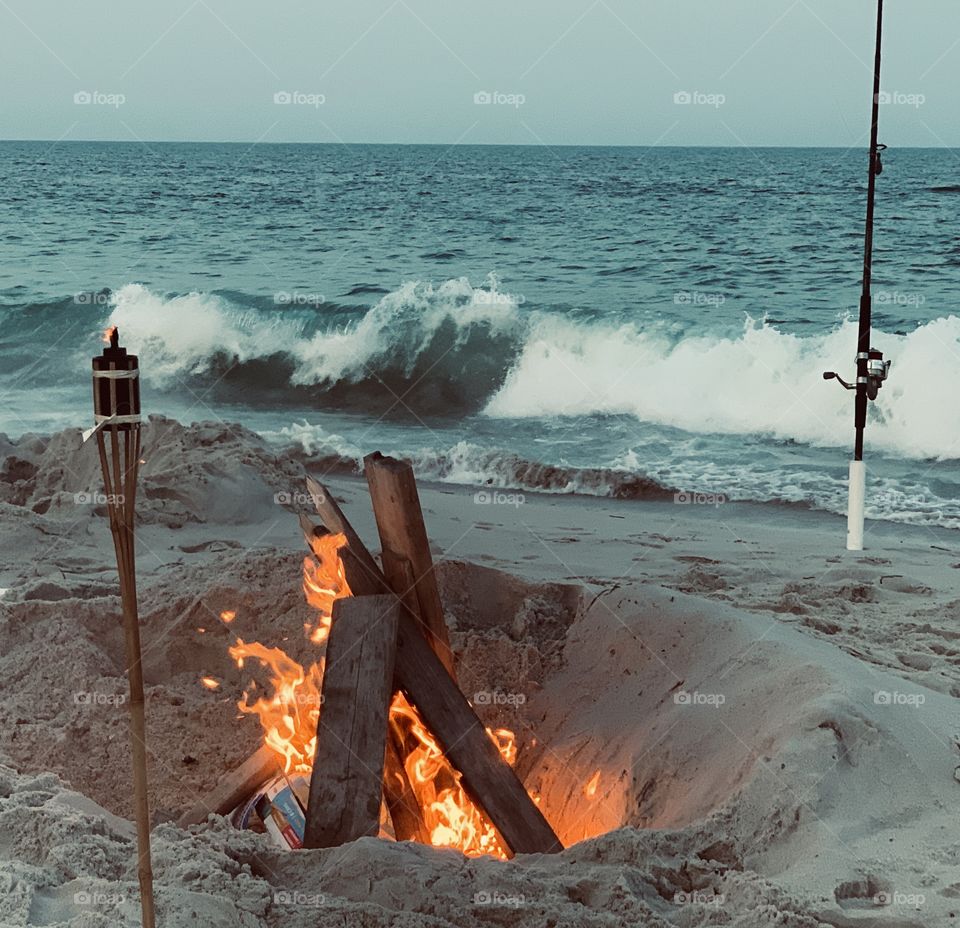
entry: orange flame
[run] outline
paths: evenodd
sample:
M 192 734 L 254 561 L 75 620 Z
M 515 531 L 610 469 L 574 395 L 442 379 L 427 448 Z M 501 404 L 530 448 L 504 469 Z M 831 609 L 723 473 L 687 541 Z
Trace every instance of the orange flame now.
M 209 676 L 205 676 L 201 678 L 201 682 L 204 687 L 210 690 L 216 690 L 220 688 L 220 682 L 214 678 Z
M 236 612 L 233 610 L 225 610 L 220 613 L 220 618 L 223 622 L 228 624 L 232 622 L 236 617 Z
M 505 860 L 508 856 L 494 827 L 466 794 L 460 783 L 461 776 L 450 764 L 438 743 L 422 721 L 417 711 L 399 692 L 394 698 L 390 711 L 391 724 L 399 726 L 406 734 L 405 743 L 408 749 L 404 764 L 412 788 L 418 800 L 433 846 L 454 848 L 469 856 L 492 855 Z M 516 758 L 515 736 L 508 729 L 493 730 L 486 731 L 511 766 Z M 415 745 L 410 751 L 411 739 Z
M 102 340 L 104 344 L 110 344 L 112 336 L 116 328 L 115 326 L 108 326 L 104 331 L 102 335 Z
M 336 599 L 353 595 L 346 580 L 339 552 L 347 543 L 346 536 L 340 533 L 315 536 L 310 541 L 315 558 L 305 557 L 303 564 L 303 589 L 308 603 L 318 611 L 317 625 L 305 624 L 305 630 L 312 643 L 320 645 L 326 642 L 331 624 L 333 603 Z
M 246 643 L 239 638 L 228 652 L 242 669 L 247 658 L 253 658 L 270 669 L 273 692 L 270 697 L 260 697 L 253 703 L 249 702 L 250 690 L 244 691 L 244 699 L 237 703 L 241 713 L 258 715 L 264 734 L 264 741 L 279 757 L 287 774 L 310 773 L 316 745 L 316 732 L 320 709 L 323 660 L 313 664 L 307 671 L 278 648 L 268 648 L 258 643 Z

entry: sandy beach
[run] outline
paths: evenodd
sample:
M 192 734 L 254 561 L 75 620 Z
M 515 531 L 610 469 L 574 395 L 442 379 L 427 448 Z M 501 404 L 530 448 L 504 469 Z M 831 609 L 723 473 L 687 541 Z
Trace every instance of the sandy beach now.
M 956 594 L 960 548 L 948 530 L 869 522 L 866 552 L 844 553 L 842 519 L 802 508 L 729 503 L 622 501 L 424 483 L 420 490 L 462 686 L 486 724 L 511 728 L 518 738 L 517 772 L 568 849 L 556 856 L 528 855 L 505 862 L 371 837 L 334 850 L 287 852 L 218 818 L 184 832 L 172 822 L 259 745 L 259 726 L 236 707 L 249 678 L 226 654 L 236 637 L 281 647 L 301 661 L 313 647 L 302 632 L 312 617 L 301 590 L 303 473 L 323 479 L 373 551 L 377 537 L 364 481 L 341 465 L 334 474 L 299 448 L 278 451 L 245 428 L 205 422 L 187 427 L 155 416 L 146 428 L 137 538 L 158 911 L 164 926 L 581 926 L 947 926 L 960 910 L 959 841 L 952 826 L 960 789 L 955 697 L 960 695 L 960 601 Z M 0 762 L 0 925 L 81 927 L 138 924 L 119 600 L 94 452 L 71 431 L 0 441 Z
M 339 5 L 202 0 L 178 4 L 0 2 L 0 637 L 0 928 L 945 928 L 960 924 L 960 268 L 957 93 L 960 4 L 782 0 L 712 4 L 359 0 Z

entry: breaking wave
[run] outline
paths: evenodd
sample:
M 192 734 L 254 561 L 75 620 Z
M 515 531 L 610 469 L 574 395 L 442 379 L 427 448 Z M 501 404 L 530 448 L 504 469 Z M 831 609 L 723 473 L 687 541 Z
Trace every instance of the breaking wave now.
M 143 373 L 152 389 L 175 389 L 184 382 L 204 397 L 256 407 L 356 411 L 372 417 L 458 417 L 470 413 L 507 420 L 618 416 L 697 434 L 764 437 L 822 447 L 848 446 L 852 432 L 851 396 L 820 377 L 825 369 L 852 376 L 856 326 L 848 319 L 821 335 L 796 335 L 770 322 L 747 319 L 738 329 L 694 330 L 695 313 L 686 328 L 659 323 L 622 322 L 596 313 L 578 315 L 536 307 L 500 290 L 494 278 L 477 288 L 461 277 L 438 285 L 412 281 L 377 299 L 371 309 L 327 303 L 273 305 L 263 298 L 197 293 L 163 297 L 136 283 L 96 296 L 91 334 L 107 322 L 119 325 L 130 348 L 151 358 Z M 960 459 L 960 364 L 960 318 L 952 315 L 920 324 L 906 334 L 875 333 L 875 345 L 893 360 L 892 377 L 871 409 L 870 446 L 906 458 Z M 40 330 L 45 316 L 75 314 L 77 305 L 62 301 L 4 310 L 4 367 L 12 372 L 31 356 L 27 330 Z M 89 345 L 76 355 L 77 367 L 89 365 Z
M 449 414 L 479 409 L 500 385 L 522 344 L 517 302 L 490 282 L 487 288 L 473 288 L 466 279 L 452 279 L 438 286 L 413 281 L 386 295 L 367 311 L 326 305 L 281 307 L 270 313 L 243 310 L 218 296 L 194 293 L 165 299 L 136 284 L 117 291 L 109 322 L 130 333 L 130 346 L 152 357 L 149 377 L 160 387 L 185 379 L 212 380 L 249 403 L 277 401 L 277 392 L 297 401 L 322 399 L 324 404 L 371 413 Z
M 849 394 L 822 380 L 822 371 L 835 370 L 850 379 L 853 373 L 853 351 L 857 338 L 855 322 L 847 320 L 825 335 L 803 337 L 783 332 L 771 325 L 748 320 L 742 332 L 729 337 L 687 335 L 676 340 L 662 333 L 641 331 L 635 324 L 586 326 L 555 318 L 540 318 L 527 331 L 523 350 L 501 387 L 485 406 L 486 415 L 505 418 L 618 414 L 695 433 L 759 435 L 820 446 L 842 446 L 851 442 L 853 405 Z M 951 316 L 931 321 L 902 336 L 875 331 L 874 344 L 894 361 L 891 377 L 871 410 L 870 445 L 905 457 L 960 458 L 960 405 L 950 400 L 960 392 L 960 317 Z

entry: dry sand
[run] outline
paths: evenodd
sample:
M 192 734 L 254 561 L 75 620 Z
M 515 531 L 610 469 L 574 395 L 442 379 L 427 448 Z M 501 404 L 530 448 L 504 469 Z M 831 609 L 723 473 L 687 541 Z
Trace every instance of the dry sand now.
M 225 654 L 236 634 L 309 657 L 302 625 L 312 617 L 300 590 L 301 543 L 295 514 L 304 466 L 323 474 L 301 451 L 277 455 L 249 430 L 207 423 L 190 428 L 157 418 L 146 428 L 138 559 L 147 684 L 157 895 L 162 926 L 629 926 L 940 926 L 960 922 L 960 860 L 957 697 L 960 693 L 960 554 L 953 533 L 873 524 L 862 556 L 842 552 L 842 520 L 796 509 L 729 505 L 715 507 L 508 494 L 475 499 L 475 489 L 435 485 L 421 488 L 463 685 L 486 721 L 515 729 L 520 746 L 518 771 L 569 848 L 558 856 L 471 861 L 454 852 L 368 839 L 334 850 L 284 854 L 255 834 L 236 832 L 220 819 L 185 833 L 170 822 L 260 741 L 255 720 L 238 718 L 235 703 L 247 681 Z M 0 443 L 0 635 L 0 927 L 138 925 L 130 807 L 123 651 L 111 544 L 102 506 L 75 495 L 98 492 L 96 453 L 71 432 Z M 376 539 L 363 483 L 339 473 L 327 479 L 363 537 Z M 222 681 L 216 693 L 200 686 L 202 674 Z M 238 613 L 229 627 L 218 618 L 225 608 Z

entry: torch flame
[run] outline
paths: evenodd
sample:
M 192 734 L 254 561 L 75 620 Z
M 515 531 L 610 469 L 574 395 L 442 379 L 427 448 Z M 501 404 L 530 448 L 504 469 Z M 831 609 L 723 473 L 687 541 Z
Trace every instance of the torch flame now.
M 113 334 L 116 329 L 116 326 L 108 326 L 104 331 L 102 337 L 102 341 L 106 344 L 110 344 Z

